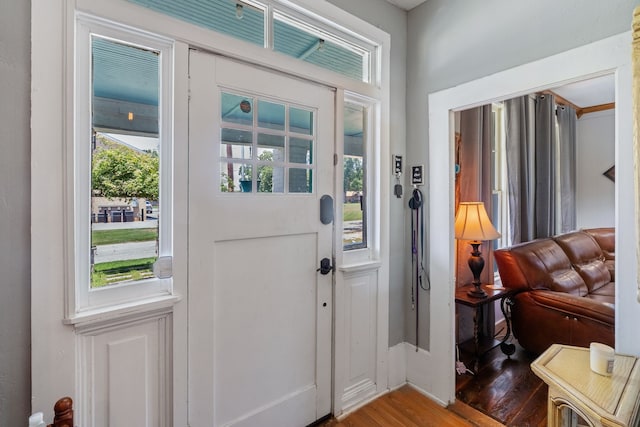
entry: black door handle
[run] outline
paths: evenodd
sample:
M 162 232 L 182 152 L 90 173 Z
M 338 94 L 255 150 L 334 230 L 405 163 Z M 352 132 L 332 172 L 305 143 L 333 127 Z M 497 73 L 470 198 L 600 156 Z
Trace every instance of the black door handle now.
M 331 264 L 331 260 L 328 258 L 323 258 L 320 262 L 320 268 L 316 269 L 323 275 L 327 274 L 333 270 L 333 266 Z

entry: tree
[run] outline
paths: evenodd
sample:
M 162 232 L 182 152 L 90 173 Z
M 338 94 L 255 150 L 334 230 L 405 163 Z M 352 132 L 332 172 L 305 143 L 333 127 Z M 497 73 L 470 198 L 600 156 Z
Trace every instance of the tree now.
M 273 167 L 269 165 L 261 165 L 258 170 L 259 192 L 273 192 Z M 258 156 L 259 160 L 266 161 L 273 161 L 273 153 L 270 151 L 265 151 Z
M 344 191 L 363 191 L 363 169 L 362 158 L 358 157 L 349 157 L 345 156 L 344 161 Z
M 109 141 L 101 140 L 98 148 L 94 151 L 92 159 L 92 187 L 94 194 L 109 198 L 123 198 L 127 199 L 138 198 L 144 198 L 150 200 L 157 200 L 159 195 L 159 158 L 157 152 L 140 152 L 125 146 Z

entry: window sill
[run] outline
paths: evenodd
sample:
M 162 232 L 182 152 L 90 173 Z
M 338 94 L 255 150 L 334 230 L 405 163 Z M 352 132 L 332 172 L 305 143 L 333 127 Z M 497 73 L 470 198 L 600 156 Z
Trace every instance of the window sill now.
M 383 264 L 379 261 L 366 261 L 368 262 L 357 263 L 340 266 L 338 269 L 342 272 L 347 274 L 352 273 L 375 270 L 379 269 Z
M 95 326 L 105 323 L 112 323 L 118 321 L 145 316 L 152 314 L 156 315 L 160 313 L 168 312 L 172 311 L 173 306 L 183 298 L 178 295 L 164 295 L 126 303 L 93 309 L 77 313 L 64 319 L 63 324 L 72 325 L 77 328 L 83 328 Z

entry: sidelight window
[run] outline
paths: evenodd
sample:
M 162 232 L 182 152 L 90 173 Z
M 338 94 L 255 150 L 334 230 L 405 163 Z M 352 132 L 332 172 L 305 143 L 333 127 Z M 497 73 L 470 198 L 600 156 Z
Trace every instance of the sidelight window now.
M 367 232 L 369 204 L 367 191 L 368 165 L 368 149 L 370 142 L 369 124 L 372 107 L 365 103 L 361 103 L 354 100 L 347 100 L 344 107 L 344 141 L 343 164 L 343 227 L 342 238 L 344 251 L 366 248 L 368 239 Z
M 171 158 L 171 117 L 171 44 L 163 40 L 121 29 L 94 19 L 80 17 L 78 22 L 77 55 L 76 129 L 74 149 L 75 166 L 73 190 L 69 194 L 75 194 L 75 256 L 76 312 L 102 305 L 124 302 L 157 294 L 170 292 L 172 271 L 171 210 L 172 195 Z

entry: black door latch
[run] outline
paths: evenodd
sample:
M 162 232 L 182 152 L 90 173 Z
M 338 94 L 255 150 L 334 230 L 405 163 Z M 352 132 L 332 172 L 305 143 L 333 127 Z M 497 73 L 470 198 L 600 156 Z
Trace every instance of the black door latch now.
M 326 275 L 327 274 L 333 270 L 333 266 L 331 264 L 331 260 L 328 258 L 323 258 L 320 262 L 320 267 L 315 271 L 319 271 L 322 275 Z

